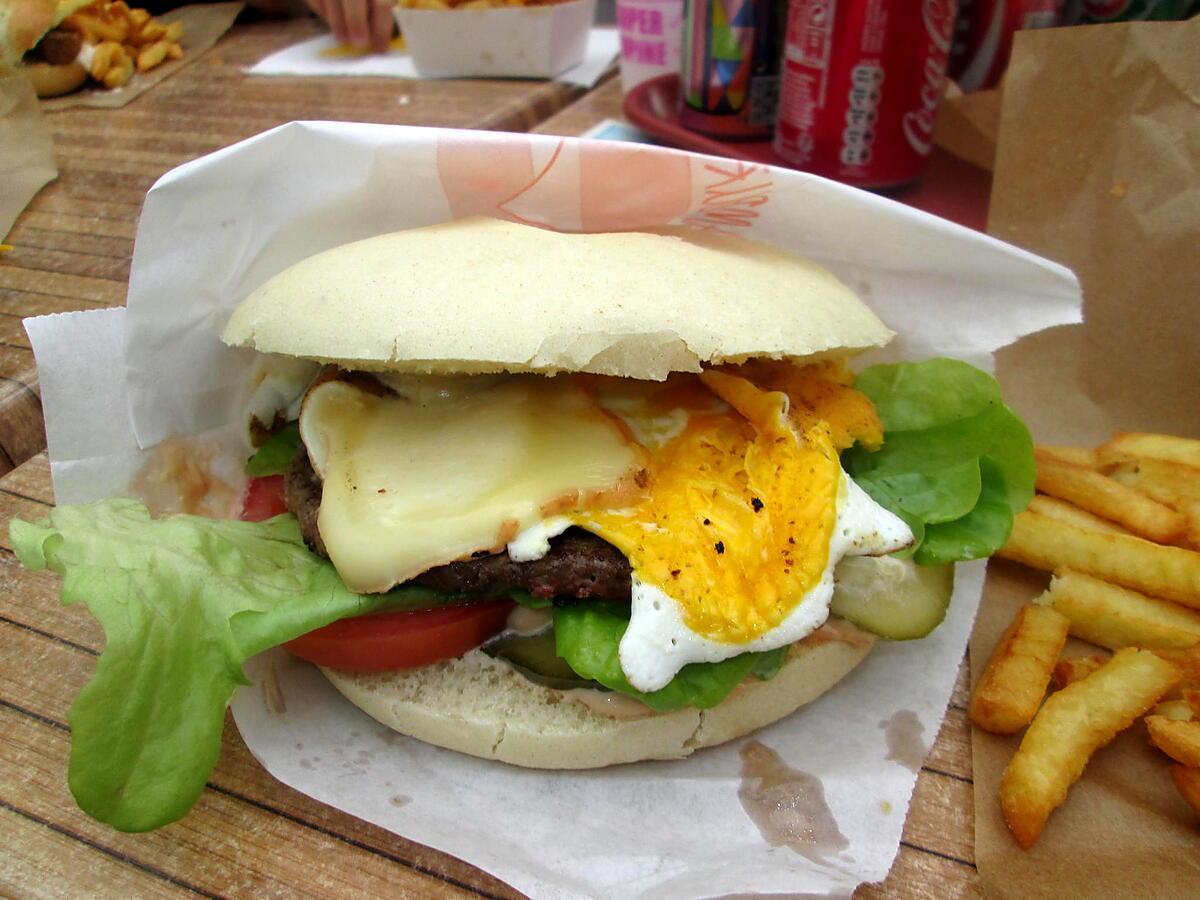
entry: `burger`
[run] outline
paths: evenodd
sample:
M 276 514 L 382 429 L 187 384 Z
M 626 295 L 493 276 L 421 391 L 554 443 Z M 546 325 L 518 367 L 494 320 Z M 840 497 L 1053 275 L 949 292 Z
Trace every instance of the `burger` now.
M 88 78 L 88 62 L 95 47 L 86 43 L 82 34 L 76 31 L 58 27 L 67 17 L 90 4 L 92 0 L 8 0 L 0 6 L 0 62 L 19 70 L 31 81 L 39 97 L 52 97 L 71 92 L 81 87 Z
M 893 333 L 831 272 L 780 249 L 734 237 L 686 230 L 572 235 L 486 218 L 464 220 L 364 239 L 311 257 L 272 277 L 240 303 L 221 336 L 257 360 L 244 402 L 248 476 L 240 522 L 183 514 L 155 518 L 135 499 L 57 508 L 44 523 L 12 523 L 13 546 L 24 565 L 64 573 L 64 601 L 84 600 L 105 626 L 109 642 L 95 677 L 72 709 L 71 787 L 84 810 L 129 831 L 156 827 L 185 814 L 215 764 L 224 709 L 250 655 L 278 645 L 317 665 L 347 699 L 387 726 L 432 744 L 520 766 L 568 770 L 683 756 L 749 733 L 798 710 L 848 675 L 879 639 L 919 639 L 939 624 L 951 599 L 953 562 L 988 555 L 1002 544 L 1033 487 L 1032 445 L 990 376 L 954 359 L 851 369 L 851 357 L 887 343 Z M 160 494 L 187 483 L 192 508 L 205 510 L 202 485 L 231 478 L 218 467 L 174 447 L 175 464 L 138 483 Z

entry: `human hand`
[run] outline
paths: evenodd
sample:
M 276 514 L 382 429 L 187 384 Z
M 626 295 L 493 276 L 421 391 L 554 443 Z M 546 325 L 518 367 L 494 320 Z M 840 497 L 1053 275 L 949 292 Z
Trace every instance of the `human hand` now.
M 336 39 L 342 43 L 354 46 L 369 46 L 374 52 L 387 52 L 393 29 L 393 0 L 306 0 L 311 9 L 327 23 Z

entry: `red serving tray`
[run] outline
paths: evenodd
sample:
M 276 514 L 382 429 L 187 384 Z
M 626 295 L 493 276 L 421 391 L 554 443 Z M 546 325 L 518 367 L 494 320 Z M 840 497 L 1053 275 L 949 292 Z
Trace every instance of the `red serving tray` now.
M 630 122 L 672 146 L 707 154 L 788 168 L 794 168 L 774 152 L 771 140 L 738 142 L 715 139 L 684 128 L 680 123 L 678 113 L 678 75 L 668 74 L 651 79 L 633 88 L 624 98 L 623 110 Z M 980 231 L 985 231 L 991 186 L 991 174 L 935 146 L 925 172 L 916 182 L 896 188 L 874 191 L 903 203 Z

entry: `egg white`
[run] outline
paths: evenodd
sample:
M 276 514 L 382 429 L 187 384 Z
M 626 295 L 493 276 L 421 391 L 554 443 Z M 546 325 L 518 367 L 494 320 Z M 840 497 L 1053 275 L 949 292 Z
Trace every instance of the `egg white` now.
M 718 662 L 747 652 L 771 650 L 794 643 L 819 628 L 827 619 L 834 588 L 833 570 L 845 555 L 882 555 L 910 545 L 914 536 L 903 520 L 881 506 L 842 471 L 834 531 L 831 536 L 828 559 L 820 581 L 809 590 L 780 624 L 746 644 L 718 642 L 695 633 L 684 622 L 680 604 L 657 586 L 642 581 L 633 573 L 631 619 L 619 647 L 620 664 L 631 686 L 646 693 L 665 687 L 685 664 L 697 662 Z

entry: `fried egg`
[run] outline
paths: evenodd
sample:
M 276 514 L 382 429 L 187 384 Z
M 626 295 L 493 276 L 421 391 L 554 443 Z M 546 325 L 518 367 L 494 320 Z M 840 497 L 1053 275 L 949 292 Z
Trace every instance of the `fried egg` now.
M 572 516 L 574 523 L 604 538 L 626 554 L 633 569 L 631 619 L 620 646 L 620 662 L 628 680 L 637 690 L 652 691 L 664 687 L 684 665 L 694 662 L 717 662 L 746 652 L 774 649 L 800 640 L 825 622 L 833 590 L 833 569 L 844 555 L 880 555 L 909 545 L 914 537 L 903 521 L 874 502 L 841 470 L 836 443 L 849 444 L 855 432 L 866 434 L 861 405 L 816 370 L 808 381 L 824 381 L 825 387 L 795 393 L 810 399 L 793 412 L 788 393 L 764 390 L 743 377 L 720 372 L 704 372 L 698 382 L 722 402 L 724 409 L 703 403 L 675 388 L 675 397 L 685 397 L 686 425 L 653 449 L 650 486 L 638 504 L 619 509 L 596 509 Z M 607 407 L 625 415 L 634 434 L 665 434 L 653 424 L 668 421 L 659 395 L 634 416 L 629 405 L 609 403 Z

